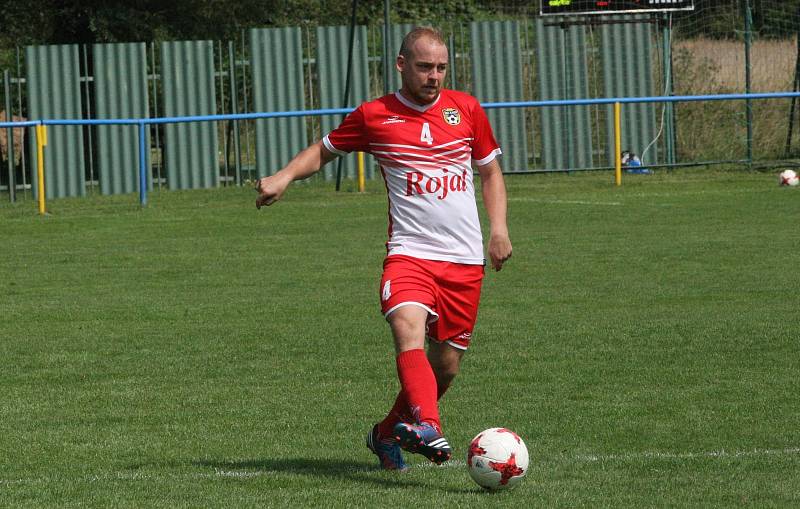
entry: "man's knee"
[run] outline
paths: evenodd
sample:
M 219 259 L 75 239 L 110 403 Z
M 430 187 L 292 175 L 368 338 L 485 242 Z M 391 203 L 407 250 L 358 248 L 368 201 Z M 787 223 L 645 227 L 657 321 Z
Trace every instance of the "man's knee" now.
M 391 327 L 397 352 L 424 347 L 425 329 L 428 314 L 426 310 L 417 306 L 407 305 L 399 308 L 392 312 L 387 318 Z

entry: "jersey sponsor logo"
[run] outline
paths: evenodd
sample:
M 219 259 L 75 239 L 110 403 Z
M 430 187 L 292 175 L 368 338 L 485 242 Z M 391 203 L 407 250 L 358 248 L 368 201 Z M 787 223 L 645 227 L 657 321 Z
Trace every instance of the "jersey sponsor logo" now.
M 406 121 L 407 120 L 401 118 L 397 115 L 392 115 L 384 121 L 383 120 L 382 124 L 386 124 L 405 123 Z
M 465 192 L 467 188 L 467 170 L 462 170 L 461 175 L 455 174 L 451 174 L 448 169 L 443 169 L 443 175 L 439 176 L 435 176 L 427 175 L 420 171 L 410 171 L 406 173 L 406 196 L 431 194 L 440 200 L 444 200 L 450 192 Z
M 443 108 L 442 113 L 443 117 L 446 123 L 452 126 L 456 126 L 460 124 L 461 120 L 460 113 L 458 109 L 454 108 Z

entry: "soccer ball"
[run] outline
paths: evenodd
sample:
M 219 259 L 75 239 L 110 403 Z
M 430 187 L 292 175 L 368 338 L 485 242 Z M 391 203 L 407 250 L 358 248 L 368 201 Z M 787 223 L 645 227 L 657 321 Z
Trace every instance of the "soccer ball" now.
M 787 169 L 780 173 L 779 182 L 781 186 L 796 186 L 800 183 L 800 179 L 794 170 Z
M 480 433 L 471 441 L 467 457 L 467 466 L 470 476 L 477 484 L 486 489 L 497 490 L 509 488 L 518 483 L 525 475 L 528 469 L 529 461 L 528 451 L 524 442 L 517 434 L 507 428 L 490 428 Z

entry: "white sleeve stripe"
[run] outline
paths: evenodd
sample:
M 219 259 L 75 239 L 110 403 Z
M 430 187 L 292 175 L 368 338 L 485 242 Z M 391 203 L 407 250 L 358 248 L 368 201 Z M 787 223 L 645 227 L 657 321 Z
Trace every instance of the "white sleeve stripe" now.
M 347 154 L 347 152 L 342 151 L 338 149 L 336 149 L 330 141 L 328 135 L 325 135 L 322 140 L 325 147 L 331 152 L 339 156 L 343 156 Z
M 472 161 L 478 166 L 482 166 L 494 160 L 497 156 L 502 154 L 501 148 L 496 148 L 498 149 L 493 150 L 490 154 L 481 159 L 475 160 Z

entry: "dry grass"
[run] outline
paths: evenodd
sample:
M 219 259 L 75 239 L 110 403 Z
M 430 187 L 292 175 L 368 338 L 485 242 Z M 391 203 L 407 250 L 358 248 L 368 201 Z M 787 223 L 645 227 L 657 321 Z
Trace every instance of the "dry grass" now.
M 745 91 L 745 51 L 743 42 L 698 38 L 689 40 L 675 41 L 673 47 L 675 58 L 675 85 L 676 93 L 687 94 L 736 93 Z M 763 40 L 754 42 L 751 51 L 752 79 L 752 91 L 757 92 L 772 92 L 792 90 L 796 53 L 796 43 L 794 39 L 785 40 Z
M 687 102 L 676 104 L 678 156 L 681 161 L 745 159 L 747 155 L 747 122 L 746 105 L 744 101 L 723 101 L 719 102 Z M 790 104 L 789 99 L 752 100 L 753 136 L 753 160 L 773 160 L 785 157 L 785 146 L 788 124 L 788 115 Z M 797 130 L 794 145 L 797 144 Z
M 678 125 L 677 133 L 679 159 L 686 160 L 743 159 L 747 157 L 747 124 L 746 103 L 739 101 L 682 103 L 676 106 Z M 675 95 L 697 95 L 746 92 L 744 42 L 698 38 L 673 42 Z M 796 42 L 793 38 L 779 41 L 771 40 L 755 41 L 751 50 L 752 92 L 779 92 L 792 91 L 796 56 Z M 789 106 L 789 99 L 755 101 L 751 102 L 753 119 L 753 155 L 755 160 L 779 158 L 784 155 Z

